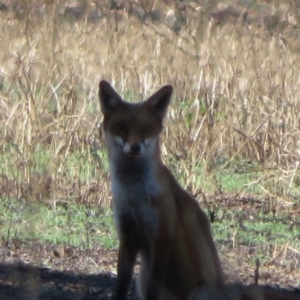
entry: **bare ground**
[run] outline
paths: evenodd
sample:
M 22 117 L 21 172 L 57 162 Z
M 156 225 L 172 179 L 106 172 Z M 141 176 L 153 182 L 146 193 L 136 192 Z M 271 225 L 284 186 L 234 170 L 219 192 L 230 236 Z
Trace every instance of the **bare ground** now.
M 108 250 L 103 248 L 91 249 L 81 249 L 70 246 L 52 245 L 36 240 L 21 240 L 14 238 L 7 240 L 3 239 L 0 246 L 0 300 L 17 300 L 21 299 L 36 300 L 56 299 L 61 300 L 76 299 L 74 300 L 111 299 L 116 281 L 117 250 Z M 287 241 L 286 245 L 277 246 L 277 251 L 270 250 L 271 245 L 259 245 L 260 249 L 266 249 L 263 256 L 266 262 L 261 263 L 259 270 L 258 283 L 263 286 L 296 295 L 300 299 L 300 251 L 292 248 Z M 262 257 L 257 248 L 244 245 L 238 242 L 234 245 L 230 239 L 221 241 L 216 239 L 216 243 L 228 283 L 237 282 L 248 285 L 254 283 L 255 269 L 253 262 L 256 257 Z M 254 222 L 263 222 L 263 218 L 257 213 L 269 208 L 264 206 L 266 202 L 249 196 L 242 198 L 222 195 L 224 196 L 215 196 L 207 199 L 206 206 L 222 211 L 222 218 L 218 217 L 214 222 L 224 222 L 232 216 L 232 212 L 239 210 L 243 212 L 234 218 L 235 223 L 242 224 L 243 220 L 251 218 Z M 288 218 L 278 218 L 278 222 L 290 222 L 295 226 L 299 226 L 300 207 L 294 206 L 290 209 L 278 205 L 276 215 L 290 214 Z M 130 290 L 129 300 L 137 299 L 133 283 Z
M 54 246 L 37 241 L 28 241 L 12 240 L 3 242 L 0 251 L 0 300 L 37 299 L 62 299 L 66 300 L 71 299 L 85 300 L 100 299 L 111 299 L 116 280 L 116 273 L 117 251 L 104 249 L 85 250 L 67 246 Z M 294 295 L 300 295 L 300 255 L 287 244 L 265 263 L 261 265 L 258 271 L 259 284 L 266 288 L 270 288 Z M 232 246 L 232 244 L 216 241 L 226 277 L 228 283 L 237 282 L 248 285 L 254 283 L 255 266 L 251 262 L 257 256 L 256 249 L 251 249 L 243 245 Z M 255 212 L 259 204 L 256 200 L 251 205 L 249 201 L 244 201 L 231 199 L 229 207 L 224 199 L 217 204 L 224 210 L 240 206 L 250 214 Z M 129 300 L 137 299 L 133 283 L 130 290 Z
M 0 299 L 4 300 L 33 299 L 62 299 L 66 300 L 71 299 L 85 300 L 102 299 L 111 299 L 112 293 L 116 280 L 115 273 L 110 270 L 114 268 L 116 261 L 116 251 L 108 251 L 104 250 L 92 251 L 81 251 L 73 248 L 74 254 L 65 258 L 57 258 L 52 260 L 52 268 L 33 266 L 35 265 L 22 262 L 21 257 L 28 257 L 24 260 L 30 260 L 32 249 L 23 249 L 20 258 L 17 254 L 12 254 L 10 250 L 2 248 L 2 253 L 6 252 L 7 256 L 7 262 L 0 263 Z M 293 282 L 297 282 L 299 276 L 299 272 L 285 272 L 283 267 L 277 273 L 273 267 L 262 271 L 260 278 L 261 284 L 266 285 L 275 289 L 285 290 L 290 294 L 300 295 L 300 289 L 292 288 Z M 234 272 L 229 277 L 230 280 L 239 280 L 246 284 L 249 284 L 249 279 L 253 278 L 253 269 L 248 265 L 244 264 L 237 268 L 230 269 Z M 45 247 L 45 252 L 41 253 L 41 256 L 52 256 L 52 251 L 49 247 Z M 137 299 L 134 290 L 134 285 L 132 283 L 129 300 Z M 101 271 L 97 274 L 97 269 L 101 270 L 107 268 L 107 271 Z

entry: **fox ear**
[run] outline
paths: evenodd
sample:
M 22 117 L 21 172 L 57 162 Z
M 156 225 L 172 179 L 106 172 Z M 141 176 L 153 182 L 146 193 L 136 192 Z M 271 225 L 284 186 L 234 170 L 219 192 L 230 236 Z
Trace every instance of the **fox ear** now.
M 166 85 L 159 90 L 151 96 L 146 101 L 146 105 L 149 105 L 154 112 L 162 119 L 163 119 L 165 115 L 172 96 L 173 88 L 171 85 Z
M 99 83 L 99 96 L 102 114 L 106 115 L 111 112 L 117 107 L 119 103 L 123 101 L 121 97 L 113 88 L 109 83 L 103 80 Z

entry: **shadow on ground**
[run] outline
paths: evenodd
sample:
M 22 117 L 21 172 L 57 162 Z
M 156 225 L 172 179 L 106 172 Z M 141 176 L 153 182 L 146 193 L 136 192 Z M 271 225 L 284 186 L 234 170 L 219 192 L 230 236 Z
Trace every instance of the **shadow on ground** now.
M 31 300 L 41 299 L 44 300 L 48 299 L 67 300 L 94 300 L 111 299 L 113 289 L 115 285 L 116 279 L 114 275 L 107 274 L 89 275 L 67 271 L 60 271 L 47 268 L 40 268 L 22 263 L 15 263 L 11 264 L 3 263 L 0 266 L 0 300 L 22 300 L 26 299 Z M 130 291 L 130 300 L 137 300 L 133 293 L 133 284 Z
M 51 300 L 95 300 L 112 299 L 112 292 L 116 282 L 115 275 L 106 274 L 90 275 L 68 271 L 63 271 L 53 270 L 49 268 L 41 268 L 21 263 L 2 263 L 0 266 L 0 300 L 22 300 L 26 299 L 31 300 Z M 267 288 L 284 295 L 295 296 L 295 299 L 300 299 L 300 290 L 296 289 L 292 291 L 271 287 Z M 137 300 L 132 283 L 130 290 L 128 300 Z

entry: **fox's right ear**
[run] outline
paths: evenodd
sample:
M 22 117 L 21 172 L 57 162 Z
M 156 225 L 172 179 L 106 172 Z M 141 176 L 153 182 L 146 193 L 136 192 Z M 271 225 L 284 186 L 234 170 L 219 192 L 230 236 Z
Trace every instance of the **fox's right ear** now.
M 115 110 L 119 103 L 123 101 L 121 97 L 113 88 L 109 83 L 103 80 L 99 82 L 99 96 L 102 114 L 106 115 Z

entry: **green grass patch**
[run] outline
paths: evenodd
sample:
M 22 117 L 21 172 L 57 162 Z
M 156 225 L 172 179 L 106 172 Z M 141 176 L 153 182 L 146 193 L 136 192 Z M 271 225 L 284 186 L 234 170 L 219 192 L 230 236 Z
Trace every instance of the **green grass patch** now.
M 71 204 L 61 205 L 57 205 L 56 208 L 41 203 L 25 204 L 19 201 L 8 199 L 1 199 L 0 204 L 0 227 L 2 239 L 9 241 L 16 238 L 21 239 L 38 240 L 55 244 L 66 244 L 82 248 L 91 249 L 99 246 L 110 249 L 117 247 L 117 240 L 112 212 L 110 209 L 87 208 L 82 205 Z
M 214 238 L 218 243 L 227 245 L 230 247 L 235 247 L 242 245 L 256 250 L 256 256 L 252 258 L 255 259 L 258 255 L 262 263 L 266 260 L 266 251 L 270 251 L 275 246 L 281 247 L 287 243 L 292 247 L 296 249 L 300 248 L 300 226 L 292 226 L 292 220 L 288 215 L 276 216 L 271 213 L 265 214 L 257 211 L 249 212 L 245 209 L 230 208 L 225 212 L 219 212 L 220 216 L 217 216 L 217 221 L 212 224 L 212 229 Z M 269 248 L 271 244 L 273 247 Z

